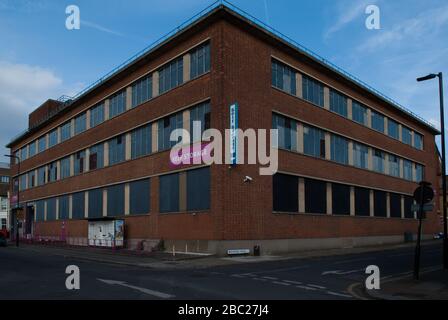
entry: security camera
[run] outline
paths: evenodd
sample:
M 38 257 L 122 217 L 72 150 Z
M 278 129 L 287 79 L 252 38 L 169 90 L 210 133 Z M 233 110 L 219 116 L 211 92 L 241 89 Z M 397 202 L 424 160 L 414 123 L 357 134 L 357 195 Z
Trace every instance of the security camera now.
M 244 181 L 245 182 L 251 182 L 253 179 L 249 176 L 245 176 Z

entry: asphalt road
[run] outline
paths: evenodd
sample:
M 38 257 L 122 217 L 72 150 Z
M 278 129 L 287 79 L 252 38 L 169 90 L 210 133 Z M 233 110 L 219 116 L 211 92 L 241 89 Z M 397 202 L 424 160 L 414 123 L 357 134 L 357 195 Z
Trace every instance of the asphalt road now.
M 9 247 L 0 249 L 0 299 L 165 299 L 258 299 L 357 299 L 361 297 L 350 289 L 356 283 L 364 283 L 367 276 L 365 270 L 368 265 L 377 265 L 380 269 L 382 279 L 399 276 L 412 271 L 414 251 L 412 247 L 374 252 L 313 258 L 290 259 L 278 261 L 243 263 L 210 267 L 162 270 L 102 263 L 37 252 L 20 248 Z M 440 265 L 441 258 L 441 244 L 422 246 L 422 270 Z M 65 286 L 66 277 L 65 270 L 68 265 L 77 265 L 80 271 L 80 290 L 68 290 Z

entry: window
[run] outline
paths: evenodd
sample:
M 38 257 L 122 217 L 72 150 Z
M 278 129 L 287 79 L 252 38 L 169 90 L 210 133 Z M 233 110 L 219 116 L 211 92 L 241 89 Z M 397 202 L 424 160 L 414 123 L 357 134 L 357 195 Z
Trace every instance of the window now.
M 412 181 L 413 180 L 412 169 L 412 162 L 404 159 L 403 162 L 403 177 L 404 179 Z
M 152 97 L 152 75 L 148 75 L 135 82 L 132 86 L 132 107 L 134 107 L 143 103 L 151 99 Z
M 326 182 L 312 179 L 305 179 L 305 210 L 307 213 L 322 214 L 326 214 L 326 193 L 327 189 Z
M 325 134 L 322 130 L 312 127 L 304 126 L 304 152 L 305 154 L 317 157 L 325 158 Z
M 152 145 L 152 125 L 151 124 L 144 126 L 133 131 L 131 135 L 131 155 L 132 159 L 147 155 L 151 153 Z
M 354 121 L 366 126 L 367 126 L 367 108 L 358 102 L 356 101 L 352 101 L 352 118 Z
M 302 76 L 302 89 L 303 99 L 304 99 L 312 103 L 321 107 L 324 107 L 324 89 L 323 85 L 319 82 L 307 76 L 303 75 Z
M 20 160 L 23 161 L 27 159 L 28 151 L 27 147 L 26 146 L 20 149 Z
M 389 174 L 396 177 L 400 177 L 400 160 L 397 156 L 389 154 L 388 156 L 389 162 Z
M 273 129 L 278 129 L 278 147 L 284 149 L 296 151 L 297 149 L 297 122 L 288 118 L 279 115 L 273 114 Z
M 198 210 L 205 210 L 210 209 L 210 168 L 206 166 L 205 168 L 190 170 L 186 172 L 187 184 L 187 211 Z
M 420 150 L 423 150 L 423 136 L 420 134 L 416 132 L 414 132 L 414 147 Z
M 278 174 L 273 175 L 273 211 L 278 212 L 298 212 L 298 177 L 290 175 L 282 174 L 276 173 Z
M 399 138 L 399 126 L 397 122 L 389 118 L 388 121 L 388 135 L 393 138 L 398 140 Z
M 339 136 L 333 135 L 331 137 L 331 160 L 343 164 L 348 164 L 348 143 L 347 139 L 344 138 Z
M 104 144 L 101 143 L 94 146 L 90 148 L 89 152 L 89 170 L 93 170 L 103 168 L 104 166 Z
M 210 129 L 210 102 L 199 104 L 199 105 L 190 109 L 190 138 L 193 142 L 202 141 L 202 135 L 205 130 Z M 198 135 L 194 135 L 196 132 L 193 130 L 195 121 L 200 123 L 200 132 L 197 132 Z
M 74 193 L 72 196 L 72 219 L 81 219 L 85 217 L 85 193 L 83 192 L 77 192 L 79 193 Z
M 291 94 L 296 95 L 296 71 L 291 68 L 273 59 L 271 66 L 272 70 L 271 69 L 272 75 L 272 85 L 275 87 L 285 91 Z
M 103 122 L 104 122 L 104 103 L 101 103 L 97 105 L 90 110 L 90 127 L 92 128 L 98 125 Z
M 338 92 L 332 89 L 330 89 L 330 110 L 339 114 L 345 117 L 347 117 L 347 99 L 345 96 Z
M 165 175 L 159 177 L 159 196 L 160 212 L 175 212 L 179 211 L 179 176 L 178 172 L 173 174 Z
M 45 200 L 38 200 L 40 201 L 36 201 L 36 211 L 35 213 L 36 217 L 36 221 L 44 221 L 45 219 Z
M 46 168 L 44 167 L 40 167 L 38 170 L 38 186 L 44 185 L 46 181 Z
M 182 112 L 179 113 L 163 118 L 158 121 L 158 150 L 161 151 L 166 150 L 170 148 L 176 144 L 181 138 L 179 137 L 178 141 L 170 141 L 170 135 L 173 130 L 178 129 L 183 129 L 183 121 Z
M 384 133 L 384 116 L 380 114 L 375 112 L 372 109 L 371 114 L 371 123 L 372 129 L 373 129 L 382 133 Z
M 61 158 L 60 165 L 61 166 L 60 171 L 61 179 L 67 178 L 70 177 L 70 156 L 69 156 L 62 159 Z
M 28 188 L 31 188 L 36 186 L 36 172 L 37 171 L 33 170 L 28 173 Z
M 419 164 L 415 164 L 416 168 L 416 175 L 415 182 L 421 182 L 424 178 L 423 166 Z
M 74 162 L 74 175 L 80 174 L 84 172 L 85 166 L 85 151 L 79 151 L 73 156 L 75 157 Z
M 35 155 L 36 153 L 36 141 L 34 141 L 30 143 L 29 146 L 29 157 L 31 157 Z
M 394 193 L 390 193 L 389 198 L 390 196 L 390 217 L 401 218 L 401 195 Z
M 63 196 L 59 197 L 58 202 L 58 220 L 65 220 L 69 219 L 69 196 L 67 195 L 65 196 Z
M 375 149 L 374 148 L 373 155 L 373 170 L 380 173 L 384 173 L 385 161 L 385 153 L 379 150 Z
M 44 136 L 38 139 L 38 152 L 42 152 L 42 151 L 46 150 L 46 136 Z
M 6 218 L 2 218 L 1 221 L 1 227 L 2 229 L 6 229 L 7 227 L 7 222 Z
M 365 188 L 359 187 L 355 187 L 355 215 L 358 216 L 370 216 L 370 190 Z
M 103 189 L 96 189 L 88 191 L 88 217 L 91 218 L 99 218 L 103 216 Z
M 146 179 L 144 180 L 135 181 L 130 183 L 130 214 L 144 214 L 150 212 L 150 179 Z
M 402 142 L 409 145 L 412 145 L 412 139 L 411 130 L 408 128 L 404 126 L 402 126 Z
M 110 216 L 121 216 L 125 214 L 124 209 L 124 184 L 122 184 L 113 186 L 107 188 L 107 215 Z
M 126 144 L 124 136 L 119 136 L 115 138 L 110 140 L 109 141 L 109 165 L 111 165 L 119 163 L 124 161 L 125 159 L 125 144 Z
M 353 158 L 354 156 L 353 162 L 356 167 L 364 169 L 368 169 L 368 147 L 364 145 L 356 143 L 353 143 Z
M 3 211 L 7 211 L 8 209 L 8 198 L 4 197 L 0 197 L 0 210 Z
M 69 121 L 61 126 L 61 142 L 62 142 L 71 138 L 71 122 Z
M 24 174 L 22 175 L 21 175 L 19 179 L 20 183 L 20 190 L 26 190 L 27 188 L 27 176 L 28 175 Z
M 123 90 L 113 95 L 109 100 L 109 118 L 112 118 L 122 113 L 126 110 L 126 90 Z
M 405 218 L 409 218 L 413 219 L 415 218 L 414 213 L 414 211 L 412 211 L 412 205 L 414 202 L 413 198 L 410 196 L 405 195 L 404 198 L 404 214 Z
M 53 182 L 57 180 L 57 163 L 55 162 L 51 163 L 47 166 L 47 178 L 48 182 Z
M 387 217 L 387 197 L 386 192 L 377 190 L 374 190 L 374 216 L 379 217 Z
M 49 133 L 49 139 L 48 146 L 49 148 L 57 144 L 58 142 L 58 129 L 55 129 Z
M 8 176 L 0 176 L 0 183 L 9 183 L 10 180 Z
M 46 213 L 46 221 L 52 221 L 56 220 L 56 198 L 51 198 L 46 200 L 46 206 L 47 204 Z
M 159 69 L 159 93 L 161 94 L 165 92 L 182 84 L 183 82 L 183 57 L 180 57 Z
M 75 118 L 75 127 L 74 129 L 75 135 L 79 134 L 85 131 L 86 129 L 86 112 L 83 113 Z
M 209 71 L 210 69 L 210 43 L 205 43 L 196 48 L 191 51 L 190 55 L 191 59 L 190 66 L 190 75 L 191 79 L 201 75 Z
M 350 215 L 350 186 L 345 185 L 336 183 L 332 183 L 332 213 L 335 215 Z

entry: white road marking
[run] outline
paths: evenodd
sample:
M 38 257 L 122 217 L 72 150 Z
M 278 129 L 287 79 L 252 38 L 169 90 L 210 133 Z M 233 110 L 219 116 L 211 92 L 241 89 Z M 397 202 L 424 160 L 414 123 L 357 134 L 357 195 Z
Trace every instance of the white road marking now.
M 318 285 L 310 284 L 305 284 L 310 287 L 314 287 L 320 289 L 326 289 L 326 287 Z
M 292 284 L 278 281 L 272 281 L 273 284 L 277 284 L 286 286 L 290 286 Z
M 345 294 L 335 292 L 331 291 L 326 291 L 326 293 L 331 295 L 338 296 L 342 297 L 353 298 L 352 296 Z
M 274 277 L 267 276 L 263 276 L 262 278 L 270 280 L 278 280 L 278 278 Z
M 136 286 L 130 285 L 123 281 L 111 280 L 101 279 L 97 278 L 97 280 L 110 285 L 117 285 L 130 288 L 144 293 L 150 295 L 166 299 L 176 297 L 173 295 L 145 288 L 138 287 Z
M 299 288 L 309 290 L 315 291 L 319 289 L 314 288 L 301 285 L 298 285 L 295 287 Z
M 302 282 L 296 281 L 286 280 L 282 280 L 285 282 L 293 284 L 300 285 L 302 284 Z
M 323 275 L 335 274 L 338 275 L 344 275 L 358 272 L 366 270 L 364 269 L 358 269 L 356 270 L 351 270 L 347 271 L 339 270 L 326 271 L 321 274 Z

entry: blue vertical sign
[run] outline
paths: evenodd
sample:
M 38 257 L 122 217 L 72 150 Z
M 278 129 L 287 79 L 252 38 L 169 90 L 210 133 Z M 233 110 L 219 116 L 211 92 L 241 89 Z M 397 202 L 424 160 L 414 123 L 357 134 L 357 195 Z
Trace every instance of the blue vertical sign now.
M 230 164 L 232 165 L 236 165 L 237 163 L 238 141 L 238 105 L 237 103 L 233 103 L 230 107 L 230 143 Z

